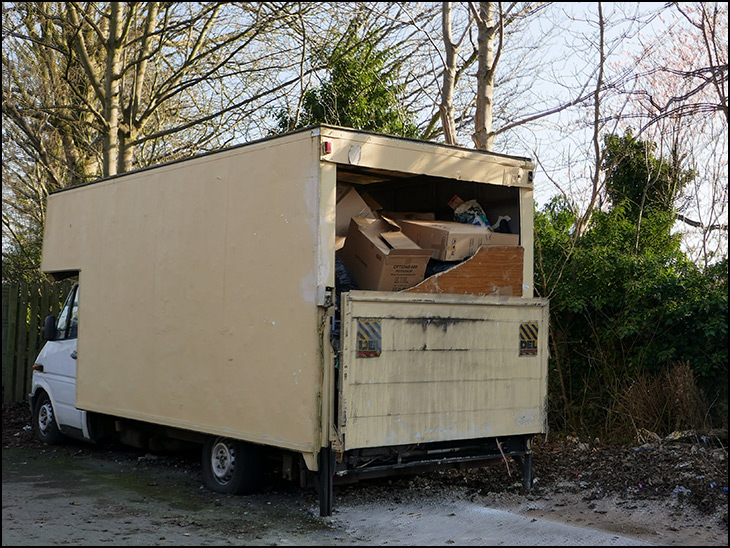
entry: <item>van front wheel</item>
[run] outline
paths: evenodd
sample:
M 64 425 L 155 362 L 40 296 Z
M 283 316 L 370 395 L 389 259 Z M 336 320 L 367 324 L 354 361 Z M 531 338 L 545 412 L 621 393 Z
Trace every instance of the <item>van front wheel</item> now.
M 52 445 L 60 443 L 63 439 L 63 435 L 58 428 L 53 407 L 49 397 L 44 391 L 37 400 L 34 416 L 34 427 L 36 438 L 41 442 Z
M 206 486 L 215 492 L 238 495 L 254 493 L 259 489 L 263 472 L 260 451 L 254 446 L 238 440 L 220 437 L 212 437 L 207 440 L 203 447 L 202 468 L 203 476 Z

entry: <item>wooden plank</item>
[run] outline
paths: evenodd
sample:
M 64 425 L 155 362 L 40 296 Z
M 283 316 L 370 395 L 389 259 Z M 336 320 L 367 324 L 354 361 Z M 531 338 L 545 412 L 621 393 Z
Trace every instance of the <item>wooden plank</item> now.
M 16 357 L 13 363 L 15 370 L 15 376 L 13 388 L 13 401 L 17 402 L 25 399 L 24 389 L 25 385 L 27 348 L 28 312 L 28 294 L 29 288 L 27 283 L 23 282 L 19 288 L 19 299 L 18 329 Z
M 51 288 L 50 284 L 46 282 L 41 286 L 40 309 L 41 323 L 43 323 L 46 316 L 50 314 L 50 300 Z
M 483 295 L 522 296 L 522 291 L 524 248 L 520 246 L 481 246 L 472 257 L 448 270 L 435 274 L 413 287 L 402 292 L 436 293 Z
M 50 313 L 58 319 L 59 312 L 63 303 L 63 299 L 64 299 L 62 286 L 66 284 L 56 283 L 51 286 L 50 309 Z
M 2 288 L 2 372 L 3 400 L 4 402 L 5 372 L 6 367 L 10 363 L 6 357 L 10 347 L 8 343 L 9 298 L 10 292 L 10 288 L 9 284 L 3 283 Z
M 18 316 L 18 283 L 12 283 L 9 286 L 8 307 L 7 345 L 4 347 L 3 364 L 3 403 L 13 403 L 14 370 Z
M 32 370 L 36 357 L 40 350 L 41 344 L 40 329 L 39 325 L 41 312 L 40 309 L 40 285 L 36 283 L 30 286 L 29 299 L 29 331 L 28 352 L 25 373 L 25 382 L 23 395 L 29 393 L 31 388 Z
M 8 311 L 9 289 L 9 284 L 3 283 L 2 288 L 2 355 L 3 363 L 5 363 L 5 354 L 8 347 Z

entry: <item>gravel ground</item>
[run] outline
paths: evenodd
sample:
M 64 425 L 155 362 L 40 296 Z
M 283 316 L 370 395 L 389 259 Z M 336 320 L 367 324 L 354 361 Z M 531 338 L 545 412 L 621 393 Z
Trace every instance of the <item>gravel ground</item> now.
M 450 470 L 394 479 L 374 480 L 353 485 L 335 487 L 335 515 L 324 522 L 330 537 L 317 537 L 324 544 L 352 544 L 359 540 L 371 544 L 402 544 L 411 539 L 414 545 L 452 543 L 430 531 L 431 537 L 384 538 L 384 515 L 393 516 L 387 522 L 393 526 L 405 521 L 412 525 L 425 520 L 431 506 L 453 505 L 448 516 L 477 509 L 504 510 L 531 518 L 612 532 L 652 544 L 667 545 L 727 545 L 728 467 L 726 435 L 704 437 L 686 433 L 668 439 L 628 446 L 592 445 L 573 438 L 535 442 L 532 468 L 536 483 L 531 493 L 522 492 L 520 473 L 514 463 L 499 462 L 489 467 L 464 471 Z M 47 447 L 36 441 L 30 428 L 30 415 L 27 404 L 3 405 L 3 482 L 6 477 L 6 453 L 35 451 L 59 460 L 67 458 L 115 463 L 143 475 L 149 473 L 163 481 L 181 482 L 197 492 L 201 483 L 198 454 L 155 455 L 116 446 L 99 447 L 75 442 L 55 447 Z M 318 523 L 316 491 L 273 483 L 262 497 L 243 498 L 247 509 L 253 514 L 256 505 L 285 505 Z M 281 544 L 279 536 L 241 535 L 239 520 L 230 532 L 238 531 L 238 537 L 255 544 Z M 213 507 L 220 506 L 219 495 L 207 494 Z M 5 488 L 3 506 L 3 531 L 6 526 Z M 206 541 L 205 537 L 188 537 L 182 539 Z M 305 530 L 309 526 L 305 520 L 298 527 Z

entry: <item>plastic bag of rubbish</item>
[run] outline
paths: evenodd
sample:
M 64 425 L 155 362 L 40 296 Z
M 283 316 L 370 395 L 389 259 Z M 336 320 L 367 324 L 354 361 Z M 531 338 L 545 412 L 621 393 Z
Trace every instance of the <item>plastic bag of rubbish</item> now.
M 511 228 L 509 225 L 511 218 L 510 216 L 499 216 L 497 221 L 492 227 L 493 231 L 499 233 L 512 233 Z
M 460 263 L 461 261 L 453 262 L 455 261 L 442 261 L 432 258 L 428 261 L 425 273 L 425 279 L 438 273 L 446 271 Z
M 336 292 L 339 297 L 339 292 L 345 292 L 358 289 L 358 285 L 352 277 L 344 263 L 340 258 L 338 254 L 335 257 L 335 278 Z
M 454 221 L 479 226 L 490 227 L 490 224 L 483 209 L 476 200 L 470 200 L 465 202 L 456 195 L 449 203 L 454 210 Z

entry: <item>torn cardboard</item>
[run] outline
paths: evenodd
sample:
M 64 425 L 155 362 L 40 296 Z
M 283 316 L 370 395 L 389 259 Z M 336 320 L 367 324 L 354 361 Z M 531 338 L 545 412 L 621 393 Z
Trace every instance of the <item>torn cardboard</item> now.
M 522 296 L 522 289 L 524 250 L 521 246 L 481 246 L 471 258 L 445 271 L 437 273 L 414 286 L 405 290 L 407 292 L 510 296 Z

